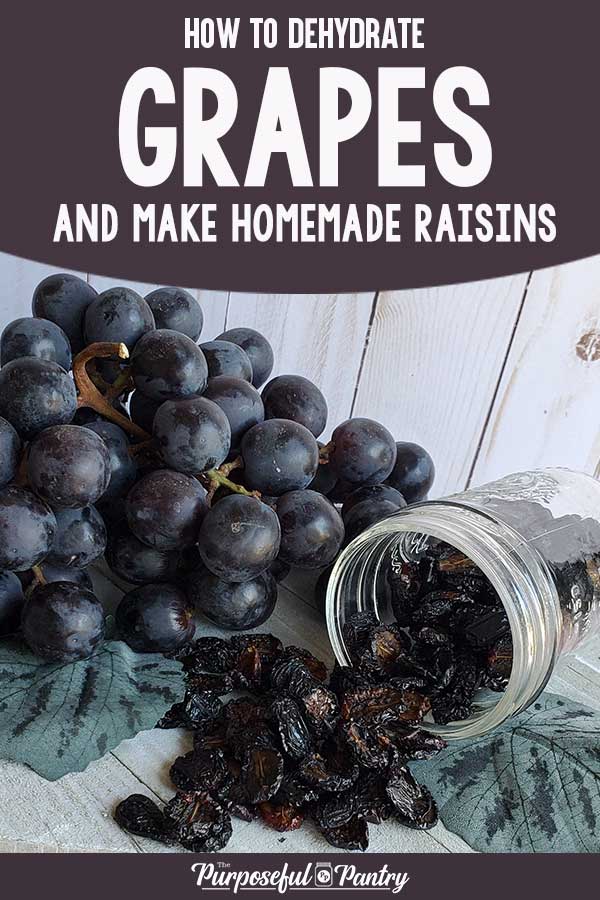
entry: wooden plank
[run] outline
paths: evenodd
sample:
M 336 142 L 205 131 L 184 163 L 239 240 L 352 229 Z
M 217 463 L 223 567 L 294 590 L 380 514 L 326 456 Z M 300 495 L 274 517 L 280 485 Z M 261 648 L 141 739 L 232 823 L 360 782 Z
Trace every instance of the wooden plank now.
M 492 401 L 526 284 L 526 275 L 489 281 L 424 290 L 381 293 L 371 330 L 353 414 L 379 420 L 393 432 L 397 440 L 415 441 L 425 446 L 434 458 L 437 474 L 433 495 L 440 496 L 464 488 L 488 409 Z
M 312 380 L 323 391 L 329 406 L 329 419 L 325 433 L 326 437 L 338 423 L 349 416 L 358 376 L 374 299 L 374 294 L 322 295 L 272 295 L 231 293 L 226 328 L 247 326 L 262 332 L 272 344 L 275 356 L 274 374 L 299 374 Z
M 558 465 L 593 473 L 600 459 L 600 422 L 597 411 L 600 394 L 600 255 L 571 264 L 533 273 L 523 310 L 491 414 L 473 474 L 473 483 L 480 484 L 511 472 L 549 465 Z
M 45 264 L 23 259 L 4 253 L 0 253 L 0 323 L 2 327 L 9 322 L 16 318 L 31 315 L 31 304 L 33 292 L 38 283 L 50 274 L 61 271 L 67 271 L 85 278 L 85 274 L 67 269 L 62 269 Z

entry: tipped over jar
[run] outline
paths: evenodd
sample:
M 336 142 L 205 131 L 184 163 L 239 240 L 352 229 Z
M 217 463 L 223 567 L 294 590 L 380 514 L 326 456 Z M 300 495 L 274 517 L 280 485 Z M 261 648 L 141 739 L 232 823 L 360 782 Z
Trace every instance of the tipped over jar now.
M 381 622 L 396 622 L 406 636 L 397 659 L 388 657 L 387 675 L 432 690 L 432 712 L 423 725 L 449 739 L 473 738 L 489 732 L 530 706 L 544 689 L 559 660 L 600 630 L 600 483 L 588 475 L 557 468 L 515 474 L 451 497 L 414 504 L 368 529 L 354 540 L 339 557 L 330 577 L 327 596 L 327 626 L 338 664 L 354 663 L 348 635 L 357 613 L 373 613 Z M 456 706 L 457 718 L 452 720 L 452 692 L 469 700 Z M 440 660 L 446 660 L 448 671 L 442 672 Z M 433 679 L 434 659 L 439 670 Z

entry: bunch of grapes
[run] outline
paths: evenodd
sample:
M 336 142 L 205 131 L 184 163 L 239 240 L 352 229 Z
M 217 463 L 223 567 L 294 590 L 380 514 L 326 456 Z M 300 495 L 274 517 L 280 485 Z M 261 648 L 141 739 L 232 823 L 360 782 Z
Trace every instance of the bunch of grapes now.
M 242 631 L 262 625 L 274 611 L 278 582 L 294 567 L 328 571 L 344 546 L 365 528 L 428 494 L 434 473 L 430 456 L 416 444 L 397 443 L 384 426 L 366 418 L 353 418 L 339 425 L 326 445 L 318 443 L 328 419 L 327 402 L 317 386 L 297 374 L 270 378 L 275 358 L 266 337 L 249 328 L 232 328 L 211 341 L 199 343 L 204 318 L 197 300 L 185 290 L 165 287 L 145 297 L 120 286 L 98 294 L 89 284 L 72 275 L 51 275 L 38 286 L 33 296 L 33 316 L 6 325 L 0 340 L 0 635 L 20 629 L 29 647 L 44 659 L 66 661 L 89 657 L 105 636 L 105 611 L 94 594 L 87 568 L 103 556 L 113 572 L 132 586 L 115 613 L 119 635 L 137 652 L 173 652 L 191 639 L 200 616 L 223 628 Z

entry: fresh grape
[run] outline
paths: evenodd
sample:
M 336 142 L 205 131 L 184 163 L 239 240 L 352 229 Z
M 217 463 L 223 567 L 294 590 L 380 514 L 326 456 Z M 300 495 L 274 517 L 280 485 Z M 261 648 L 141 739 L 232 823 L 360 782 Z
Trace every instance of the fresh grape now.
M 388 499 L 373 497 L 361 501 L 352 506 L 344 517 L 344 521 L 346 532 L 346 542 L 349 543 L 356 537 L 372 525 L 398 512 L 402 507 Z M 402 506 L 406 506 L 405 500 Z
M 11 482 L 16 475 L 18 470 L 21 450 L 21 441 L 15 429 L 6 419 L 0 418 L 0 488 Z
M 145 545 L 125 526 L 111 530 L 106 553 L 106 561 L 111 570 L 119 577 L 132 584 L 146 584 L 162 582 L 169 579 L 172 569 L 170 553 Z
M 250 359 L 243 349 L 233 342 L 221 340 L 215 340 L 199 345 L 207 361 L 209 378 L 224 376 L 239 378 L 251 383 L 253 375 Z
M 116 611 L 116 622 L 118 633 L 131 649 L 140 653 L 168 653 L 176 650 L 191 640 L 195 630 L 191 606 L 184 593 L 177 587 L 165 583 L 142 585 L 127 594 L 122 599 Z
M 5 327 L 0 338 L 0 364 L 4 365 L 12 360 L 24 357 L 34 357 L 54 362 L 66 370 L 71 369 L 72 359 L 71 347 L 66 334 L 61 328 L 51 321 L 39 318 L 25 317 L 14 320 Z
M 337 474 L 329 462 L 325 459 L 321 459 L 317 472 L 313 480 L 308 486 L 309 489 L 328 496 L 335 488 L 338 480 Z M 318 441 L 319 452 L 323 449 L 324 445 Z
M 67 582 L 73 583 L 89 591 L 93 591 L 93 585 L 92 580 L 87 572 L 83 569 L 74 568 L 55 564 L 45 560 L 38 566 L 46 583 Z
M 77 408 L 77 396 L 75 384 L 68 374 L 56 363 L 31 357 L 11 361 L 0 369 L 0 415 L 9 421 L 24 440 L 29 440 L 42 430 L 50 426 L 65 424 L 71 421 Z
M 167 329 L 183 333 L 195 341 L 199 339 L 203 326 L 203 312 L 198 302 L 188 291 L 174 287 L 163 287 L 148 294 L 145 299 L 152 311 L 157 329 Z
M 207 514 L 202 524 L 198 539 L 198 548 L 203 562 L 211 572 L 226 581 L 235 582 L 249 581 L 268 569 L 278 554 L 280 541 L 280 529 L 277 517 L 272 510 L 255 498 L 242 495 L 234 494 L 220 500 Z
M 37 587 L 25 602 L 22 617 L 23 637 L 33 653 L 42 658 L 55 662 L 71 662 L 92 656 L 104 637 L 105 624 L 103 607 L 93 593 L 71 582 L 57 582 Z
M 93 504 L 103 495 L 109 485 L 111 473 L 109 452 L 102 438 L 88 428 L 71 425 L 63 425 L 46 429 L 37 436 L 29 447 L 28 472 L 31 486 L 43 498 L 55 507 L 80 508 Z
M 291 491 L 280 498 L 277 505 L 277 514 L 281 527 L 281 541 L 280 558 L 291 566 L 308 569 L 316 569 L 326 567 L 334 561 L 342 545 L 344 537 L 344 526 L 341 517 L 333 505 L 323 495 L 313 491 Z
M 136 463 L 129 453 L 130 445 L 129 440 L 125 432 L 117 424 L 104 420 L 89 423 L 86 427 L 98 435 L 104 442 L 108 450 L 110 463 L 110 479 L 109 484 L 102 496 L 103 501 L 125 496 L 136 481 L 138 473 L 138 468 Z
M 54 541 L 46 561 L 60 566 L 71 567 L 78 569 L 85 568 L 104 554 L 107 540 L 107 533 L 105 524 L 101 516 L 92 505 L 81 509 L 73 509 L 55 510 L 57 525 Z
M 56 529 L 56 520 L 53 512 L 45 503 L 28 490 L 9 485 L 0 492 L 0 570 L 25 571 L 42 561 L 50 553 Z
M 330 455 L 330 460 L 340 479 L 358 485 L 372 485 L 384 481 L 392 471 L 396 460 L 396 444 L 390 432 L 381 424 L 372 420 L 363 418 L 355 418 L 346 421 L 336 428 L 332 436 L 333 449 Z
M 226 341 L 236 344 L 244 350 L 249 358 L 252 366 L 252 384 L 259 389 L 268 379 L 273 369 L 274 363 L 274 357 L 272 347 L 266 338 L 258 332 L 250 328 L 241 327 L 231 329 L 219 335 L 215 340 Z
M 256 628 L 265 622 L 272 614 L 277 601 L 277 584 L 270 572 L 264 572 L 256 578 L 242 583 L 234 583 L 223 581 L 206 569 L 190 579 L 188 595 L 196 610 L 217 626 L 226 630 L 241 631 Z
M 98 297 L 96 290 L 81 278 L 69 274 L 61 273 L 48 276 L 35 289 L 32 302 L 32 311 L 34 316 L 51 321 L 60 327 L 66 334 L 73 352 L 78 353 L 85 345 L 83 334 L 85 312 L 90 304 Z
M 244 463 L 246 485 L 252 489 L 274 496 L 278 496 L 287 492 L 307 487 L 315 476 L 319 465 L 319 450 L 316 440 L 309 430 L 297 423 L 281 419 L 271 419 L 255 426 L 246 433 L 242 441 L 241 452 Z
M 413 503 L 425 499 L 434 481 L 435 475 L 435 467 L 432 459 L 428 452 L 418 444 L 407 442 L 400 442 L 396 444 L 397 450 L 397 458 L 393 469 L 387 479 L 388 483 L 402 493 L 408 503 Z
M 304 425 L 315 437 L 319 437 L 326 425 L 328 416 L 328 408 L 325 398 L 319 389 L 310 381 L 302 376 L 294 375 L 282 375 L 273 379 L 263 388 L 262 395 L 266 419 L 288 419 Z
M 148 433 L 152 433 L 154 417 L 159 407 L 163 401 L 156 401 L 146 397 L 140 390 L 135 390 L 131 395 L 129 403 L 129 413 L 132 421 Z
M 154 317 L 149 306 L 143 298 L 133 290 L 123 287 L 115 287 L 101 293 L 88 307 L 85 314 L 85 337 L 87 343 L 104 342 L 124 343 L 131 352 L 140 338 L 155 327 Z
M 153 433 L 158 442 L 162 456 L 169 467 L 178 471 L 191 475 L 217 468 L 222 464 L 229 454 L 231 439 L 231 432 L 228 419 L 225 414 L 215 403 L 202 397 L 195 397 L 184 400 L 168 401 L 162 404 L 155 416 L 153 426 Z
M 159 401 L 182 399 L 201 394 L 206 387 L 208 372 L 206 360 L 200 348 L 187 336 L 171 330 L 163 329 L 146 334 L 137 344 L 131 358 L 131 367 L 136 388 L 152 400 Z
M 344 501 L 342 509 L 342 516 L 344 520 L 346 516 L 354 506 L 366 500 L 389 501 L 394 504 L 398 508 L 402 508 L 406 506 L 406 500 L 400 492 L 388 484 L 376 484 L 378 485 L 365 486 L 357 488 L 348 495 Z
M 24 601 L 22 585 L 18 577 L 12 572 L 0 572 L 0 636 L 14 633 L 19 629 L 23 605 Z
M 265 420 L 263 402 L 257 390 L 248 382 L 238 378 L 223 375 L 208 379 L 208 384 L 203 396 L 217 404 L 226 415 L 231 429 L 231 445 L 232 451 L 238 451 L 244 434 L 255 425 Z
M 202 521 L 207 512 L 206 492 L 196 479 L 175 471 L 165 469 L 151 472 L 136 483 L 129 493 L 126 500 L 126 514 L 130 529 L 137 538 L 149 546 L 161 550 L 182 549 L 195 543 Z

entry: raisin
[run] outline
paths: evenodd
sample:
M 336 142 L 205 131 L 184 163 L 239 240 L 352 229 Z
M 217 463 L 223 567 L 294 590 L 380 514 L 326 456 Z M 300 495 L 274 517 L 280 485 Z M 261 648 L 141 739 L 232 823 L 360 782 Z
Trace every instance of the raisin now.
M 326 665 L 322 661 L 315 657 L 307 650 L 293 646 L 287 646 L 283 654 L 284 658 L 296 658 L 301 660 L 307 668 L 313 677 L 322 682 L 326 682 L 328 677 L 328 671 Z
M 198 693 L 188 689 L 185 696 L 184 701 L 174 704 L 157 724 L 157 728 L 166 729 L 181 728 L 189 730 L 200 729 L 207 726 L 220 716 L 222 712 L 222 703 L 214 694 Z
M 408 760 L 421 760 L 433 758 L 448 745 L 440 736 L 432 734 L 420 728 L 415 728 L 410 730 L 396 730 L 386 729 L 386 733 L 401 756 Z
M 481 680 L 481 672 L 474 658 L 463 654 L 457 661 L 456 673 L 447 689 L 434 699 L 432 705 L 432 713 L 436 723 L 443 724 L 468 718 L 471 713 L 473 698 Z
M 363 776 L 358 784 L 355 799 L 356 815 L 366 819 L 369 823 L 377 825 L 386 820 L 393 814 L 393 807 L 385 791 L 385 782 L 379 774 Z
M 289 803 L 278 803 L 264 802 L 259 805 L 259 811 L 262 819 L 268 826 L 279 832 L 287 832 L 299 829 L 302 825 L 304 818 L 303 814 L 295 807 Z
M 197 853 L 214 852 L 224 848 L 233 834 L 230 814 L 207 793 L 179 793 L 166 805 L 165 816 L 169 824 L 171 832 L 185 848 Z
M 313 753 L 302 761 L 298 768 L 298 774 L 309 786 L 316 787 L 319 791 L 332 792 L 341 792 L 350 788 L 358 778 L 359 774 L 357 766 L 343 772 L 338 765 L 331 765 L 332 760 L 326 760 L 320 753 Z
M 191 652 L 187 653 L 183 660 L 184 670 L 192 674 L 201 674 L 205 672 L 224 673 L 231 672 L 235 666 L 236 655 L 227 641 L 217 637 L 202 637 L 191 644 Z
M 284 763 L 281 754 L 274 749 L 256 746 L 247 749 L 243 759 L 241 773 L 241 783 L 244 789 L 248 802 L 253 803 L 259 803 L 269 800 L 277 793 L 282 783 L 284 771 Z
M 344 792 L 337 796 L 324 798 L 316 805 L 313 811 L 313 817 L 321 831 L 328 829 L 337 829 L 348 823 L 354 816 L 356 812 L 356 797 L 354 792 Z
M 374 667 L 384 674 L 390 674 L 399 659 L 410 647 L 410 641 L 404 633 L 397 626 L 391 625 L 379 625 L 371 631 L 368 644 L 360 659 L 361 668 L 369 668 Z
M 286 754 L 294 759 L 300 759 L 307 755 L 312 749 L 312 738 L 296 702 L 290 698 L 283 698 L 272 702 L 271 712 L 275 720 L 283 748 Z
M 372 630 L 380 624 L 378 619 L 373 613 L 364 611 L 354 614 L 343 626 L 343 636 L 348 653 L 353 660 L 358 659 L 367 646 Z
M 441 554 L 437 560 L 437 568 L 439 572 L 446 573 L 467 573 L 471 574 L 476 568 L 475 564 L 467 557 L 459 551 L 449 546 L 448 550 Z
M 438 816 L 436 804 L 427 788 L 417 783 L 409 770 L 405 767 L 397 767 L 389 776 L 386 787 L 387 795 L 393 805 L 395 814 L 402 824 L 412 828 L 422 830 L 431 828 L 437 824 Z
M 351 751 L 359 765 L 370 771 L 381 771 L 386 769 L 389 764 L 389 741 L 380 741 L 378 731 L 360 722 L 348 722 L 341 725 L 341 730 L 348 747 Z
M 169 825 L 163 813 L 151 799 L 144 795 L 134 794 L 119 803 L 114 812 L 114 819 L 119 826 L 130 833 L 165 843 L 170 843 Z
M 339 828 L 330 828 L 322 829 L 322 834 L 331 845 L 338 848 L 346 850 L 359 850 L 363 851 L 367 850 L 369 843 L 368 824 L 365 819 L 355 816 Z
M 430 708 L 430 703 L 426 697 L 415 692 L 406 691 L 402 692 L 387 686 L 383 685 L 364 689 L 358 689 L 345 695 L 341 708 L 342 717 L 347 720 L 361 718 L 380 724 L 387 722 L 408 721 L 420 721 Z
M 234 687 L 234 680 L 232 674 L 228 673 L 204 673 L 197 675 L 193 675 L 188 678 L 189 689 L 195 693 L 201 693 L 206 692 L 220 697 L 231 693 Z
M 466 600 L 466 595 L 460 591 L 435 591 L 426 595 L 418 607 L 414 610 L 412 618 L 412 624 L 420 628 L 424 626 L 434 625 L 448 619 L 455 609 L 457 604 Z
M 491 648 L 487 655 L 487 664 L 485 672 L 485 684 L 495 690 L 500 691 L 505 690 L 512 670 L 513 658 L 513 645 L 511 636 L 506 636 L 498 639 Z
M 339 698 L 348 691 L 358 687 L 368 687 L 373 685 L 375 679 L 372 672 L 365 672 L 352 667 L 344 666 L 340 666 L 336 661 L 330 680 L 330 688 Z
M 184 792 L 197 791 L 209 791 L 220 788 L 228 779 L 229 775 L 228 770 L 223 752 L 219 750 L 212 751 L 195 749 L 189 753 L 176 759 L 170 770 L 170 776 L 175 787 Z
M 470 619 L 465 620 L 461 635 L 467 643 L 475 649 L 486 649 L 496 642 L 499 638 L 510 634 L 510 627 L 507 615 L 504 609 L 487 608 L 482 611 L 474 609 Z

